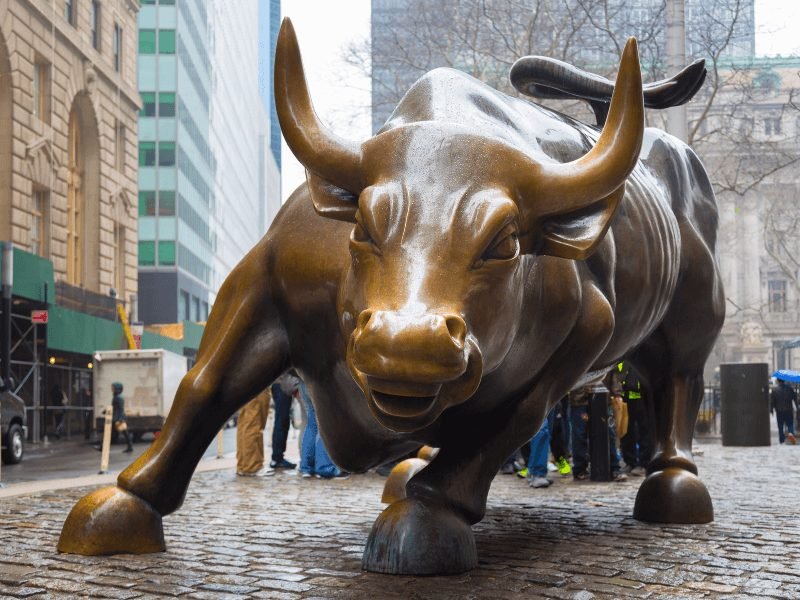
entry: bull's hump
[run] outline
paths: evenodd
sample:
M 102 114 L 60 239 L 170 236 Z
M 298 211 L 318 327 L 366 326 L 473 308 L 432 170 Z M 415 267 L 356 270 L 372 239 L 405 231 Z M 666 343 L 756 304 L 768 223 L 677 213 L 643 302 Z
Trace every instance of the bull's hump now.
M 561 114 L 526 100 L 513 97 L 496 90 L 468 74 L 449 68 L 437 68 L 425 74 L 410 88 L 380 131 L 384 132 L 407 124 L 429 121 L 452 122 L 473 130 L 479 134 L 499 139 L 527 153 L 535 155 L 544 153 L 559 161 L 572 160 L 587 150 L 587 140 L 584 130 L 587 126 Z

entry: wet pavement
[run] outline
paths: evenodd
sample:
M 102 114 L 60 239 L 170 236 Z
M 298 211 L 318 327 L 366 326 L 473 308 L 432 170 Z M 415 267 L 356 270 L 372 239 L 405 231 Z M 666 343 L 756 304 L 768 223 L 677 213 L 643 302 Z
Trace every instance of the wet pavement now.
M 94 448 L 94 444 L 80 437 L 74 437 L 70 440 L 55 440 L 48 443 L 26 444 L 23 461 L 16 465 L 2 465 L 1 481 L 5 484 L 82 476 L 97 473 L 100 467 L 101 454 Z M 120 471 L 141 454 L 149 446 L 151 439 L 133 443 L 134 453 L 124 453 L 125 443 L 112 444 L 109 457 L 109 472 Z M 235 453 L 235 442 L 236 430 L 233 428 L 224 430 L 224 453 Z M 216 439 L 209 447 L 203 457 L 207 458 L 216 455 L 217 445 Z
M 361 572 L 361 553 L 373 521 L 383 507 L 379 502 L 383 479 L 373 473 L 334 481 L 301 479 L 289 471 L 268 478 L 237 478 L 232 470 L 196 474 L 182 509 L 164 520 L 168 551 L 156 555 L 103 557 L 60 555 L 53 550 L 68 509 L 88 488 L 0 499 L 0 597 L 91 597 L 136 598 L 176 596 L 192 598 L 559 598 L 800 598 L 800 522 L 797 517 L 797 484 L 800 480 L 800 447 L 725 448 L 716 443 L 703 443 L 697 464 L 715 502 L 716 521 L 702 526 L 655 525 L 640 523 L 630 517 L 639 479 L 618 483 L 591 483 L 557 479 L 552 487 L 536 491 L 514 476 L 498 476 L 491 491 L 486 519 L 474 527 L 480 560 L 478 568 L 466 574 L 446 577 L 396 577 Z

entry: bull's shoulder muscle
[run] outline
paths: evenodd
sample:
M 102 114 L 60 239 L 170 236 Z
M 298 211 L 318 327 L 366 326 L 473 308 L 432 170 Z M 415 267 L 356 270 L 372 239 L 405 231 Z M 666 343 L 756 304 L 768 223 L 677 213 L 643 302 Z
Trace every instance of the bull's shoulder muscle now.
M 343 270 L 349 261 L 348 242 L 352 224 L 321 217 L 315 213 L 307 187 L 304 183 L 290 197 L 276 216 L 264 240 L 269 246 L 272 284 L 287 298 L 323 289 L 329 290 L 333 293 Z

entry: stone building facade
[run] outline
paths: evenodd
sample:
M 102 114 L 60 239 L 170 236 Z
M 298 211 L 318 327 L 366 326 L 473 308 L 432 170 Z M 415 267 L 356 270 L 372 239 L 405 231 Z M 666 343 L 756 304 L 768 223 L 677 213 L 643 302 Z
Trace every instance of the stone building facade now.
M 112 287 L 119 298 L 126 299 L 137 292 L 137 115 L 140 105 L 136 84 L 137 24 L 138 0 L 0 0 L 0 225 L 0 240 L 11 240 L 16 247 L 52 261 L 56 283 L 107 297 Z

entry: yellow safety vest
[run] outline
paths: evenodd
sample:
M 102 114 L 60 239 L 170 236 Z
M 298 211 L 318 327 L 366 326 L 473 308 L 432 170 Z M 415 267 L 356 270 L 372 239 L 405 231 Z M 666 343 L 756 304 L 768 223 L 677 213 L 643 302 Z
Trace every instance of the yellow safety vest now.
M 637 391 L 630 391 L 626 392 L 628 399 L 641 399 L 641 385 L 640 381 L 637 381 Z M 619 362 L 617 366 L 619 373 L 623 373 L 623 362 Z M 625 379 L 622 382 L 623 386 L 625 383 Z

